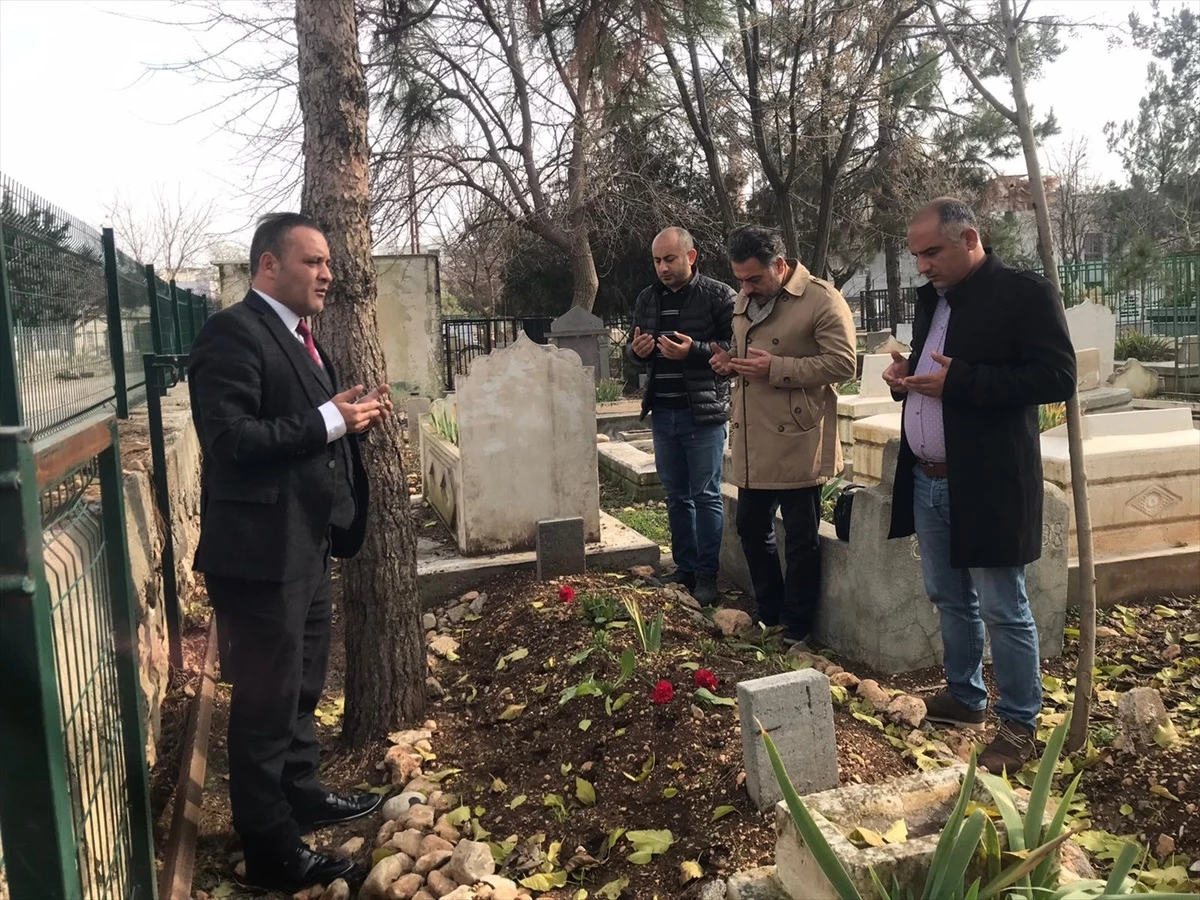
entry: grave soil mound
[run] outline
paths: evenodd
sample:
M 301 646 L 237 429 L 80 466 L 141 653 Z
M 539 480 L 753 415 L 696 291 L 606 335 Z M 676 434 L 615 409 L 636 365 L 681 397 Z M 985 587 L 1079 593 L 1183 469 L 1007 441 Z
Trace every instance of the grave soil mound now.
M 454 634 L 460 642 L 456 660 L 438 662 L 433 672 L 448 693 L 431 711 L 441 730 L 433 744 L 439 758 L 425 770 L 460 770 L 443 781 L 467 805 L 484 808 L 477 820 L 492 841 L 524 840 L 540 832 L 549 844 L 561 841 L 560 862 L 565 863 L 581 851 L 598 864 L 585 867 L 584 884 L 592 891 L 617 879 L 629 879 L 623 898 L 681 897 L 680 864 L 694 860 L 705 874 L 723 874 L 773 862 L 774 814 L 759 814 L 745 792 L 740 730 L 736 708 L 695 698 L 697 668 L 716 675 L 715 697 L 732 700 L 736 682 L 789 670 L 780 646 L 760 639 L 718 640 L 711 625 L 688 616 L 674 591 L 645 587 L 618 575 L 569 579 L 575 599 L 563 603 L 560 583 L 537 584 L 529 576 L 490 586 L 482 616 L 463 623 Z M 834 709 L 841 781 L 879 781 L 913 770 L 879 730 L 855 718 L 846 707 Z M 643 866 L 630 862 L 628 841 L 620 837 L 606 856 L 605 841 L 616 830 L 669 829 L 674 843 Z M 644 620 L 664 613 L 662 650 L 645 653 L 619 601 L 636 598 Z M 619 681 L 622 653 L 634 649 L 634 670 L 605 696 L 578 686 Z M 595 626 L 584 611 L 605 600 L 622 618 Z M 672 683 L 673 699 L 655 704 L 650 695 L 660 680 Z

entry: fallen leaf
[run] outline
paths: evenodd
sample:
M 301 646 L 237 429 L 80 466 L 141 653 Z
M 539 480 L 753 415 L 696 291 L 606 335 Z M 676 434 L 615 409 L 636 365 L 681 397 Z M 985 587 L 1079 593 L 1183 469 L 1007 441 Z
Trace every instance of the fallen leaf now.
M 492 792 L 498 793 L 502 793 L 507 790 L 507 786 L 505 782 L 499 778 L 494 778 L 491 788 Z
M 710 821 L 715 822 L 728 815 L 736 812 L 736 808 L 729 805 L 723 805 L 715 808 L 712 813 Z
M 562 870 L 550 873 L 538 873 L 521 879 L 519 883 L 523 886 L 535 891 L 546 891 L 565 886 L 568 877 L 566 872 Z
M 671 799 L 676 796 L 679 792 L 677 788 L 672 787 L 668 787 L 663 790 L 663 797 L 666 799 Z
M 852 842 L 863 843 L 873 847 L 881 847 L 887 843 L 881 834 L 866 827 L 861 826 L 850 833 L 849 838 Z
M 686 860 L 680 863 L 680 876 L 679 880 L 681 885 L 685 885 L 691 881 L 702 878 L 704 873 L 698 862 L 694 860 Z
M 527 801 L 527 795 L 522 794 L 515 796 L 508 804 L 509 809 L 515 809 Z
M 592 784 L 583 778 L 576 777 L 576 798 L 585 806 L 593 806 L 596 802 L 596 795 L 595 790 Z
M 590 719 L 584 719 L 579 722 L 579 729 L 586 732 L 590 727 L 592 723 Z
M 517 718 L 526 708 L 526 704 L 511 704 L 503 711 L 499 717 L 501 721 L 511 721 Z
M 1160 784 L 1155 784 L 1150 786 L 1149 790 L 1151 794 L 1165 798 L 1175 802 L 1180 802 L 1178 797 L 1171 793 L 1169 789 Z
M 897 843 L 905 841 L 908 835 L 908 829 L 905 821 L 902 819 L 893 823 L 883 835 L 884 840 L 890 843 Z
M 649 757 L 643 764 L 640 774 L 635 776 L 628 773 L 623 773 L 626 778 L 636 783 L 644 782 L 654 769 L 656 759 L 655 754 L 651 753 Z
M 471 812 L 470 808 L 464 805 L 453 810 L 447 814 L 447 819 L 452 826 L 458 827 L 466 823 L 471 818 Z
M 628 877 L 623 876 L 605 884 L 597 890 L 597 896 L 603 900 L 619 900 L 620 895 L 628 885 L 629 881 Z

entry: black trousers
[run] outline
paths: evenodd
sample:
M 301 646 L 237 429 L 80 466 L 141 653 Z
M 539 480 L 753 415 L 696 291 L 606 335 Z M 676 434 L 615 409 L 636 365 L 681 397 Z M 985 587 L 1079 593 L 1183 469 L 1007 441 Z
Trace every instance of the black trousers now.
M 319 778 L 319 745 L 314 726 L 314 714 L 324 686 L 330 642 L 331 589 L 328 556 L 320 574 L 284 583 L 206 577 L 210 602 L 215 610 L 233 685 L 227 742 L 230 766 L 230 794 L 234 827 L 241 837 L 247 856 L 274 855 L 293 849 L 301 838 L 294 811 L 317 805 L 327 793 Z
M 739 488 L 736 525 L 750 574 L 761 621 L 768 626 L 782 625 L 791 636 L 801 640 L 813 632 L 819 603 L 821 567 L 818 531 L 820 523 L 821 487 L 788 490 L 768 490 Z M 781 510 L 786 537 L 786 577 L 781 570 L 774 525 L 776 510 Z

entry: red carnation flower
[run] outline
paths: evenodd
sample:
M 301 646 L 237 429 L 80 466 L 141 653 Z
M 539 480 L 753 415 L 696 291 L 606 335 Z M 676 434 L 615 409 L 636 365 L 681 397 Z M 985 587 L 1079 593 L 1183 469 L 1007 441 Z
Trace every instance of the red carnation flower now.
M 718 678 L 710 670 L 704 669 L 698 669 L 694 674 L 694 685 L 698 688 L 705 688 L 711 691 L 715 691 L 719 684 Z
M 558 597 L 561 602 L 567 603 L 572 602 L 575 598 L 575 590 L 569 585 L 564 584 L 560 589 L 558 593 Z
M 665 704 L 672 700 L 674 693 L 673 685 L 668 680 L 660 680 L 651 691 L 650 698 L 655 704 Z

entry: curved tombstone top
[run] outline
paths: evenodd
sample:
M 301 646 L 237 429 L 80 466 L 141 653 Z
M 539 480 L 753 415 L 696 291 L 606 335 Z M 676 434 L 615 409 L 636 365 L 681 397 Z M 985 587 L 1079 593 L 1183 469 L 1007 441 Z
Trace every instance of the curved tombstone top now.
M 584 367 L 580 355 L 573 350 L 535 343 L 522 331 L 514 343 L 473 359 L 467 375 L 459 376 L 455 391 L 460 430 L 470 427 L 482 411 L 486 411 L 485 419 L 491 419 L 498 407 L 508 407 L 515 413 L 535 407 L 544 413 L 552 400 L 578 402 L 594 415 L 594 384 L 590 371 Z M 588 436 L 594 440 L 594 421 Z
M 603 320 L 579 306 L 573 306 L 569 311 L 554 319 L 550 326 L 550 333 L 556 336 L 571 335 L 584 335 L 601 334 L 607 331 Z

